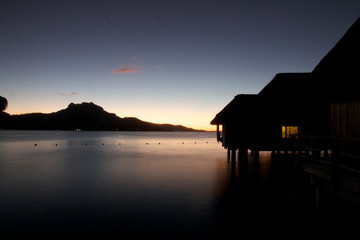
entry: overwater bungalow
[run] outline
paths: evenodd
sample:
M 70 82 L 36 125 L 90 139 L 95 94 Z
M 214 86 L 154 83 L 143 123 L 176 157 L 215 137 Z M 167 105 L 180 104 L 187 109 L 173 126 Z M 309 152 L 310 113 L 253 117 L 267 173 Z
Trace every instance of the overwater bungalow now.
M 278 73 L 258 94 L 248 95 L 237 95 L 210 123 L 216 125 L 218 139 L 229 152 L 238 150 L 269 151 L 288 151 L 297 152 L 299 157 L 295 165 L 310 174 L 312 184 L 318 189 L 323 188 L 354 202 L 360 204 L 360 95 L 358 89 L 360 81 L 360 17 L 314 69 L 311 73 Z M 236 155 L 232 154 L 234 160 Z
M 357 204 L 360 204 L 360 95 L 358 89 L 360 81 L 360 74 L 359 70 L 360 64 L 360 19 L 358 19 L 343 36 L 340 40 L 313 70 L 312 75 L 315 80 L 320 83 L 323 98 L 328 104 L 330 111 L 330 115 L 327 121 L 329 124 L 329 134 L 326 136 L 319 136 L 315 133 L 309 133 L 306 135 L 300 135 L 299 140 L 299 156 L 297 165 L 311 176 L 311 183 L 317 190 L 317 194 L 324 189 Z
M 359 75 L 356 71 L 359 66 L 359 30 L 360 20 L 357 20 L 354 24 L 336 45 L 321 61 L 311 73 L 279 73 L 257 94 L 242 94 L 238 95 L 216 115 L 211 124 L 217 126 L 217 137 L 224 147 L 231 150 L 244 148 L 258 151 L 269 150 L 290 150 L 289 139 L 303 135 L 329 136 L 342 134 L 348 136 L 360 136 L 359 129 L 359 107 L 358 94 L 355 86 L 359 80 Z
M 238 95 L 221 111 L 216 116 L 210 123 L 217 126 L 217 140 L 222 142 L 223 146 L 229 150 L 244 149 L 249 149 L 255 151 L 273 151 L 290 150 L 292 147 L 290 143 L 292 139 L 300 134 L 311 134 L 324 135 L 328 133 L 328 124 L 324 124 L 325 120 L 329 118 L 330 110 L 321 98 L 319 94 L 320 85 L 315 84 L 311 73 L 278 73 L 271 82 L 267 85 L 257 94 L 242 94 Z
M 360 145 L 356 142 L 360 142 L 360 95 L 358 89 L 360 81 L 360 62 L 359 58 L 360 52 L 360 19 L 358 19 L 324 58 L 320 62 L 314 69 L 311 74 L 313 79 L 320 87 L 320 94 L 321 98 L 319 100 L 323 101 L 330 114 L 324 114 L 325 119 L 313 125 L 320 126 L 323 122 L 326 123 L 328 129 L 323 135 L 332 140 L 332 143 L 327 142 L 326 147 L 331 148 L 336 148 L 337 151 L 349 153 L 360 154 Z M 314 138 L 322 134 L 313 131 L 303 134 Z M 316 104 L 318 101 L 314 101 Z
M 306 134 L 315 133 L 318 135 L 323 135 L 328 133 L 328 128 L 325 122 L 329 115 L 329 110 L 326 106 L 326 102 L 321 99 L 320 87 L 313 78 L 311 73 L 280 73 L 275 76 L 273 80 L 262 89 L 258 94 L 260 105 L 260 111 L 262 112 L 260 128 L 258 150 L 287 151 L 293 149 L 292 142 L 299 134 Z
M 217 126 L 217 140 L 222 142 L 223 147 L 231 150 L 236 149 L 243 148 L 250 149 L 256 140 L 257 139 L 256 130 L 254 131 L 253 127 L 258 125 L 253 122 L 254 119 L 257 120 L 259 119 L 253 115 L 258 115 L 258 110 L 259 106 L 258 101 L 258 96 L 253 94 L 239 94 L 220 112 L 216 116 L 210 123 Z

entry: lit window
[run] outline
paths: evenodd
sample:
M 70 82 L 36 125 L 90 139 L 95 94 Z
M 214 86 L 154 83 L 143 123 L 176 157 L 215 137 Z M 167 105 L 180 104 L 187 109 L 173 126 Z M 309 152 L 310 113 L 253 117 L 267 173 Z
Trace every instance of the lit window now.
M 299 134 L 299 127 L 297 126 L 282 126 L 282 138 L 288 138 L 297 137 Z

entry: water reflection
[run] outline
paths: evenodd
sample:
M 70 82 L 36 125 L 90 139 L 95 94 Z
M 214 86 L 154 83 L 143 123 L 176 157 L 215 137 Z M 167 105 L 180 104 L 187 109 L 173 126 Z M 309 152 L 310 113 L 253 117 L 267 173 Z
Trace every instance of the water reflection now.
M 315 207 L 315 189 L 311 187 L 308 175 L 298 171 L 293 166 L 293 155 L 285 154 L 274 154 L 270 152 L 261 152 L 258 160 L 249 152 L 248 158 L 227 162 L 225 171 L 227 175 L 226 180 L 222 182 L 224 191 L 218 207 L 218 238 L 245 235 L 253 237 L 268 237 L 272 236 L 288 238 L 289 236 L 306 237 L 310 235 L 317 237 L 322 237 L 340 233 L 343 236 L 351 236 L 359 222 L 357 217 L 360 212 L 360 208 L 333 195 L 324 193 L 323 205 L 320 210 Z
M 95 133 L 41 132 L 26 132 L 20 135 L 16 132 L 16 137 L 0 135 L 0 226 L 3 234 L 50 237 L 56 236 L 63 237 L 71 236 L 82 237 L 94 236 L 109 237 L 148 237 L 167 238 L 188 237 L 209 238 L 215 234 L 214 212 L 217 196 L 214 192 L 216 159 L 226 155 L 210 133 L 199 134 L 169 133 L 133 133 Z
M 296 184 L 295 176 L 291 166 L 291 159 L 274 155 L 270 152 L 261 152 L 259 158 L 257 158 L 249 152 L 246 156 L 233 161 L 228 161 L 226 171 L 228 174 L 227 181 L 224 185 L 225 191 L 218 209 L 219 231 L 219 235 L 234 236 L 234 234 L 249 234 L 253 237 L 259 236 L 263 237 L 272 234 L 285 234 L 286 231 L 295 230 L 294 225 L 300 222 L 302 217 L 309 217 L 313 215 L 302 214 L 303 209 L 302 206 L 310 207 L 310 204 L 307 205 L 302 198 L 304 196 Z
M 273 155 L 269 152 L 261 152 L 258 160 L 249 152 L 236 160 L 228 162 L 226 152 L 216 141 L 212 133 L 203 133 L 199 135 L 192 133 L 133 133 L 79 133 L 57 132 L 37 133 L 16 133 L 16 138 L 6 131 L 7 136 L 0 135 L 0 229 L 3 235 L 16 233 L 54 238 L 54 235 L 62 237 L 74 236 L 79 237 L 138 237 L 143 238 L 152 237 L 168 239 L 180 238 L 185 239 L 222 239 L 228 237 L 250 234 L 255 237 L 265 233 L 279 234 L 289 230 L 298 231 L 298 226 L 304 226 L 303 220 L 313 218 L 312 199 L 305 194 L 308 190 L 297 183 L 297 174 L 290 166 L 292 162 L 290 156 L 280 155 Z

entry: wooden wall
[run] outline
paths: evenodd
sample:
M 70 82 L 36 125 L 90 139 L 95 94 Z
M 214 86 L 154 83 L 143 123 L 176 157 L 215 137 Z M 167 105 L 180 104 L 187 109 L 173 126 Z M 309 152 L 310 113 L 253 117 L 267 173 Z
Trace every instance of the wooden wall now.
M 332 134 L 333 136 L 348 137 L 360 137 L 360 100 L 351 100 L 353 101 L 340 102 L 336 102 L 331 104 L 331 122 Z

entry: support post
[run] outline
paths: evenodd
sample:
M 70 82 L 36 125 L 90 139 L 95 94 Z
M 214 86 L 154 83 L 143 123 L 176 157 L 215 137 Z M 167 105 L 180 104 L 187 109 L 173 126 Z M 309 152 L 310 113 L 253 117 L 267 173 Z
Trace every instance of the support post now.
M 248 156 L 248 152 L 247 148 L 239 148 L 238 151 L 238 160 L 241 161 L 247 161 Z
M 238 163 L 239 161 L 238 167 L 240 175 L 240 177 L 243 179 L 241 180 L 246 180 L 248 176 L 248 149 L 244 147 L 238 149 Z
M 259 170 L 260 165 L 259 160 L 259 152 L 258 150 L 254 150 L 254 156 L 253 154 L 254 164 L 254 168 L 257 170 Z
M 300 167 L 302 170 L 302 145 L 301 145 L 302 143 L 300 138 L 299 137 L 298 144 L 298 154 L 296 166 L 298 168 Z
M 255 161 L 259 161 L 259 152 L 260 151 L 256 150 L 254 152 L 254 157 Z
M 320 206 L 321 200 L 321 198 L 320 189 L 321 188 L 317 187 L 315 189 L 315 198 L 316 204 L 316 208 L 318 211 Z
M 315 189 L 315 208 L 317 212 L 318 213 L 320 209 L 321 205 L 321 185 L 318 180 L 317 177 L 311 174 L 310 176 L 310 180 L 311 186 L 313 186 Z
M 236 149 L 232 149 L 231 151 L 232 151 L 231 159 L 233 163 L 234 162 L 236 161 Z

